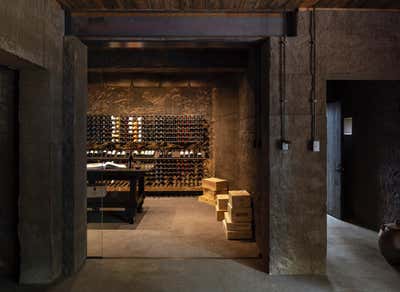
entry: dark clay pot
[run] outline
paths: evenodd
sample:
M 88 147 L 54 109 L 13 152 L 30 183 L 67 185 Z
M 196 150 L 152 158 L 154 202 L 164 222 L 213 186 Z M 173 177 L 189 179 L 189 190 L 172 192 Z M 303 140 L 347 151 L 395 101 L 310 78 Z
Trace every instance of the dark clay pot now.
M 393 265 L 400 265 L 400 220 L 395 220 L 397 222 L 388 224 L 383 224 L 380 230 L 379 235 L 379 248 L 382 254 L 387 261 L 389 263 Z

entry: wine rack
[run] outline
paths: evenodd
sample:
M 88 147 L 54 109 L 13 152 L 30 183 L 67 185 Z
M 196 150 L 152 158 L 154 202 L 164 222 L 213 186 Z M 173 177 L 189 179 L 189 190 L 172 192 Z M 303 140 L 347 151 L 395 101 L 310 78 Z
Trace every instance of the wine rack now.
M 88 162 L 101 162 L 112 161 L 126 164 L 128 168 L 140 164 L 154 165 L 153 169 L 145 179 L 146 190 L 187 190 L 200 188 L 203 177 L 207 176 L 206 162 L 209 157 L 209 125 L 207 119 L 200 115 L 154 115 L 150 116 L 88 116 L 88 147 L 87 154 Z M 120 182 L 118 184 L 109 182 L 109 187 L 119 189 L 127 185 Z
M 162 142 L 183 144 L 188 143 L 194 143 L 203 141 L 208 138 L 205 136 L 208 134 L 206 122 L 202 116 L 149 116 L 143 118 L 143 142 L 154 142 L 158 143 Z
M 111 142 L 112 138 L 112 123 L 111 116 L 88 116 L 87 123 L 87 138 L 88 144 L 103 144 Z

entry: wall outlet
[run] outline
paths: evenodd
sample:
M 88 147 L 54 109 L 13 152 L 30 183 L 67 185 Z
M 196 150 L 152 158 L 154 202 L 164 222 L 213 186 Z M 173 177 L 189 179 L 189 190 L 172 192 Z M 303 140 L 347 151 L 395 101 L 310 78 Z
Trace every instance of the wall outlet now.
M 312 151 L 315 152 L 320 152 L 320 141 L 318 140 L 313 140 L 312 143 Z
M 284 151 L 289 151 L 290 145 L 290 141 L 284 140 L 283 140 L 281 142 L 281 150 Z

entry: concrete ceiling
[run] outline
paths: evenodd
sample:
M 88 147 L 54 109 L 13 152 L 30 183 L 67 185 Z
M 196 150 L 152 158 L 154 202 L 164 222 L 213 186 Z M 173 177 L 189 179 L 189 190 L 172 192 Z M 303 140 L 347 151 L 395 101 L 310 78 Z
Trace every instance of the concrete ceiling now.
M 400 9 L 400 0 L 55 0 L 73 11 L 100 10 L 240 10 L 281 10 L 286 9 L 290 10 L 298 8 L 316 7 L 321 8 L 368 8 L 391 9 Z

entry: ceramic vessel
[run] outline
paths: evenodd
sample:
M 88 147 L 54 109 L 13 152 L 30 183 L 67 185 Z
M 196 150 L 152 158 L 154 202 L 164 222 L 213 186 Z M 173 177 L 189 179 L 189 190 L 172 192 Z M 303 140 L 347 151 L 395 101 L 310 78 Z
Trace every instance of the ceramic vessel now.
M 382 254 L 386 258 L 387 262 L 393 265 L 400 265 L 400 220 L 396 220 L 396 223 L 382 224 L 379 234 L 379 248 Z

